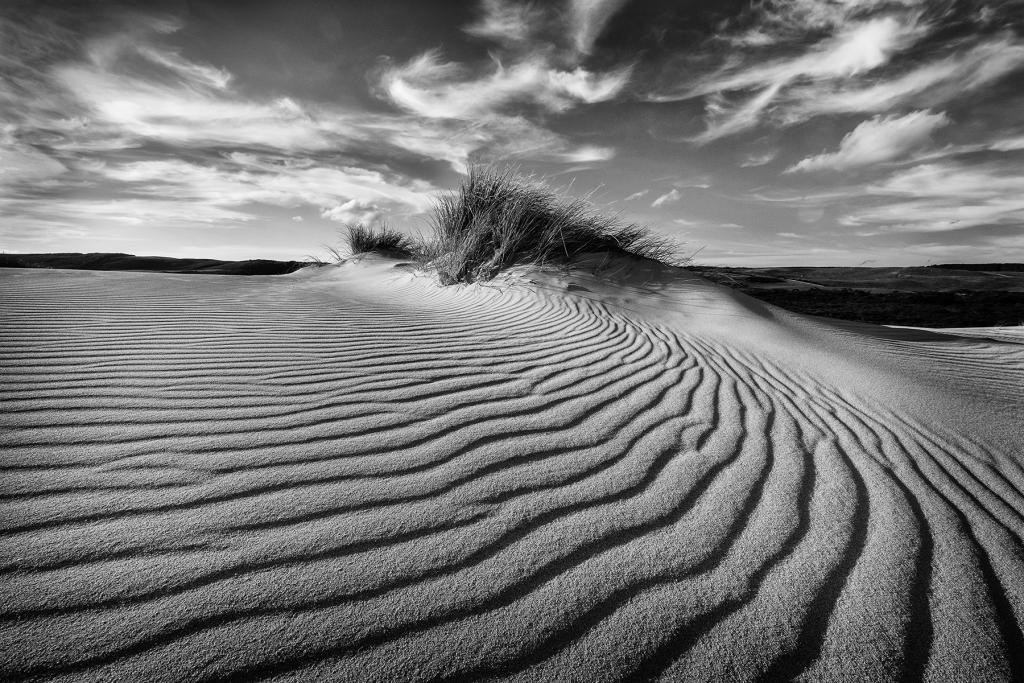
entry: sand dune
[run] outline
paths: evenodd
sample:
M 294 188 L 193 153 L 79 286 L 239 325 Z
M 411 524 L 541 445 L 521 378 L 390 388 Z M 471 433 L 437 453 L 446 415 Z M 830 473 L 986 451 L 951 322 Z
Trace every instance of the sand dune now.
M 789 314 L 678 271 L 632 265 L 601 279 L 582 274 L 520 272 L 497 284 L 441 288 L 390 261 L 372 260 L 275 277 L 198 277 L 144 273 L 0 270 L 0 445 L 0 676 L 7 679 L 104 680 L 439 680 L 496 677 L 529 680 L 894 680 L 1009 680 L 1024 676 L 1024 342 L 1013 334 L 974 337 L 839 323 Z

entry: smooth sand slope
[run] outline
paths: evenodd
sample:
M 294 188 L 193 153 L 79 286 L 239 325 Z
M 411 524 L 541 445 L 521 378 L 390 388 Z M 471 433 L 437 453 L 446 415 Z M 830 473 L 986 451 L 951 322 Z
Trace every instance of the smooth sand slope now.
M 585 275 L 522 273 L 516 282 L 443 288 L 388 261 L 368 259 L 361 263 L 256 278 L 61 271 L 0 271 L 0 356 L 2 360 L 0 497 L 0 679 L 119 680 L 436 680 L 498 677 L 525 680 L 703 679 L 996 681 L 1024 677 L 1024 343 L 827 322 L 786 313 L 680 272 L 626 265 L 607 285 Z

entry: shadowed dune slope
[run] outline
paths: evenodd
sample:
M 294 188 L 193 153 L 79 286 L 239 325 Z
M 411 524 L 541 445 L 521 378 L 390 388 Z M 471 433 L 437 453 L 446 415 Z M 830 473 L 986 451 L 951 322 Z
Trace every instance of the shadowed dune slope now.
M 369 260 L 284 276 L 203 278 L 147 273 L 0 270 L 0 470 L 0 678 L 50 680 L 441 680 L 494 677 L 527 680 L 785 680 L 1008 680 L 1024 676 L 1024 425 L 1024 343 L 838 323 L 789 314 L 678 271 L 636 265 L 603 283 L 589 276 L 527 271 L 496 285 L 442 288 L 387 261 Z

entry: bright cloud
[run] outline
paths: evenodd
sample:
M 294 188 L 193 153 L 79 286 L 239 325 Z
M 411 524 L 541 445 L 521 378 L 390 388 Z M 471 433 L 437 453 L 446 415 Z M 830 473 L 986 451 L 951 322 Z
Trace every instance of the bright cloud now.
M 463 28 L 467 34 L 507 45 L 517 45 L 528 41 L 545 19 L 544 12 L 538 7 L 524 2 L 507 2 L 503 0 L 482 0 L 479 20 Z
M 601 186 L 602 196 L 625 198 L 626 219 L 708 237 L 708 253 L 792 255 L 792 245 L 842 261 L 867 244 L 895 247 L 893 263 L 924 252 L 898 250 L 932 242 L 986 245 L 1024 223 L 1024 182 L 1017 168 L 1024 145 L 1019 112 L 1024 100 L 1014 81 L 1024 70 L 1024 21 L 1009 3 L 988 2 L 983 12 L 962 3 L 930 3 L 925 0 L 766 0 L 738 3 L 661 3 L 657 8 L 624 0 L 491 0 L 430 6 L 408 0 L 405 9 L 362 16 L 347 3 L 309 2 L 307 12 L 266 3 L 256 13 L 226 4 L 213 15 L 155 16 L 124 10 L 123 3 L 66 3 L 44 0 L 33 13 L 0 8 L 4 44 L 0 85 L 0 247 L 35 245 L 82 249 L 159 243 L 171 251 L 293 248 L 298 236 L 315 246 L 335 232 L 331 222 L 373 222 L 385 216 L 401 230 L 419 224 L 434 194 L 475 162 L 511 163 L 543 176 L 563 177 L 575 193 Z M 275 42 L 265 51 L 255 41 L 272 33 Z
M 731 67 L 710 76 L 696 86 L 680 93 L 652 96 L 653 101 L 667 101 L 707 96 L 708 128 L 694 140 L 702 144 L 754 128 L 773 107 L 777 107 L 791 85 L 800 81 L 825 82 L 841 82 L 858 75 L 870 72 L 888 63 L 893 54 L 910 46 L 924 33 L 916 21 L 900 21 L 896 17 L 886 16 L 857 23 L 820 42 L 807 52 L 796 57 L 771 61 L 760 66 Z M 752 90 L 755 94 L 739 98 L 729 97 L 727 93 L 746 93 Z
M 320 210 L 320 217 L 347 224 L 362 224 L 367 225 L 382 222 L 384 214 L 382 209 L 372 202 L 357 200 L 353 199 L 337 206 Z
M 656 198 L 651 205 L 653 207 L 660 207 L 670 203 L 678 202 L 681 197 L 680 193 L 678 189 L 673 189 L 668 192 Z
M 627 0 L 570 0 L 570 28 L 574 47 L 580 54 L 588 54 L 605 26 L 614 14 L 625 4 Z
M 838 151 L 806 158 L 786 171 L 791 172 L 826 170 L 843 170 L 872 165 L 902 157 L 909 151 L 929 142 L 934 131 L 951 123 L 944 113 L 933 114 L 927 111 L 918 111 L 902 116 L 877 116 L 860 124 L 841 140 Z
M 375 210 L 384 205 L 414 213 L 424 212 L 431 205 L 433 193 L 406 186 L 377 172 L 352 167 L 332 168 L 299 165 L 242 154 L 233 154 L 219 167 L 200 165 L 178 160 L 137 162 L 100 168 L 96 172 L 107 178 L 124 183 L 136 194 L 142 193 L 216 206 L 241 206 L 258 203 L 291 207 L 310 204 L 333 217 L 348 212 Z
M 998 140 L 991 144 L 991 149 L 999 151 L 1009 151 L 1024 150 L 1024 135 L 1005 138 Z
M 403 109 L 417 115 L 429 118 L 465 119 L 498 111 L 514 104 L 534 104 L 553 112 L 564 111 L 578 104 L 605 101 L 617 95 L 628 82 L 631 71 L 629 67 L 602 74 L 593 73 L 579 67 L 569 71 L 552 68 L 542 59 L 531 59 L 508 66 L 495 62 L 483 76 L 469 76 L 468 69 L 461 65 L 442 61 L 438 50 L 432 50 L 403 65 L 388 69 L 381 75 L 381 86 L 391 101 Z
M 859 87 L 851 87 L 847 84 L 820 86 L 801 86 L 790 91 L 790 99 L 784 117 L 789 124 L 824 114 L 871 112 L 883 112 L 908 103 L 927 106 L 937 106 L 989 85 L 1024 66 L 1024 43 L 1008 36 L 995 39 L 986 41 L 965 51 L 921 64 L 898 76 Z
M 17 143 L 10 139 L 6 140 L 0 135 L 0 193 L 7 186 L 29 182 L 37 182 L 63 174 L 67 171 L 66 167 L 58 161 L 28 146 Z
M 334 145 L 338 133 L 343 132 L 342 126 L 325 125 L 306 114 L 292 101 L 284 98 L 265 103 L 239 101 L 184 87 L 167 86 L 80 66 L 66 66 L 55 69 L 55 78 L 78 102 L 88 107 L 92 118 L 102 126 L 112 127 L 134 138 L 155 139 L 181 145 L 202 146 L 213 144 L 270 147 L 295 151 L 328 149 Z
M 607 160 L 615 151 L 602 145 L 571 146 L 565 139 L 519 116 L 468 116 L 477 97 L 484 109 L 517 100 L 523 92 L 531 92 L 536 102 L 556 110 L 577 103 L 596 102 L 613 96 L 629 76 L 625 72 L 599 76 L 582 69 L 556 70 L 531 62 L 496 72 L 490 78 L 458 85 L 465 72 L 461 66 L 442 61 L 431 51 L 402 67 L 410 80 L 429 85 L 421 92 L 410 86 L 404 94 L 414 115 L 364 113 L 282 97 L 259 99 L 243 97 L 233 90 L 234 77 L 224 69 L 187 60 L 178 51 L 146 43 L 155 34 L 173 32 L 180 24 L 155 24 L 89 42 L 84 60 L 64 62 L 52 66 L 33 89 L 52 99 L 57 92 L 63 100 L 38 102 L 21 97 L 17 108 L 23 130 L 46 129 L 51 148 L 74 154 L 121 150 L 136 147 L 147 141 L 192 148 L 235 147 L 263 149 L 291 155 L 395 149 L 404 153 L 446 160 L 455 170 L 464 171 L 471 156 L 485 155 L 573 162 Z M 444 112 L 467 117 L 445 120 L 423 115 Z M 76 116 L 53 119 L 54 108 L 76 112 Z M 30 163 L 23 149 L 17 165 L 25 174 Z M 442 92 L 429 93 L 435 82 Z M 43 161 L 35 158 L 38 173 Z M 56 160 L 46 164 L 55 171 Z
M 842 219 L 842 224 L 849 226 L 874 226 L 880 230 L 921 231 L 940 231 L 984 225 L 1024 223 L 1024 174 L 1017 167 L 992 163 L 980 166 L 968 166 L 961 163 L 948 162 L 922 165 L 893 174 L 882 182 L 868 187 L 867 191 L 881 200 L 878 204 L 851 212 Z
M 912 53 L 926 37 L 934 35 L 942 24 L 942 17 L 927 13 L 928 3 L 915 1 L 851 0 L 827 3 L 808 0 L 780 0 L 757 3 L 750 13 L 757 21 L 738 30 L 728 22 L 718 38 L 732 46 L 724 65 L 697 79 L 685 77 L 674 86 L 658 88 L 647 97 L 656 103 L 702 98 L 705 106 L 706 129 L 691 139 L 701 145 L 767 125 L 774 127 L 792 126 L 824 113 L 886 113 L 895 110 L 938 108 L 991 84 L 1024 67 L 1024 43 L 1010 30 L 972 43 L 965 42 L 926 58 Z

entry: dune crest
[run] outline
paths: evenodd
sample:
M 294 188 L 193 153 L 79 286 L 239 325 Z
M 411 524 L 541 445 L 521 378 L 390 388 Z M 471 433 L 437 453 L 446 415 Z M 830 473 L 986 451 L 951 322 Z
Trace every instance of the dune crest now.
M 0 670 L 5 678 L 177 680 L 315 677 L 343 680 L 510 678 L 526 680 L 790 680 L 1009 680 L 1024 675 L 1024 344 L 1011 341 L 830 322 L 787 313 L 680 271 L 635 262 L 589 263 L 604 272 L 522 270 L 492 284 L 442 287 L 391 260 L 371 258 L 277 277 L 203 279 L 180 275 L 0 270 L 0 359 L 1 363 Z

